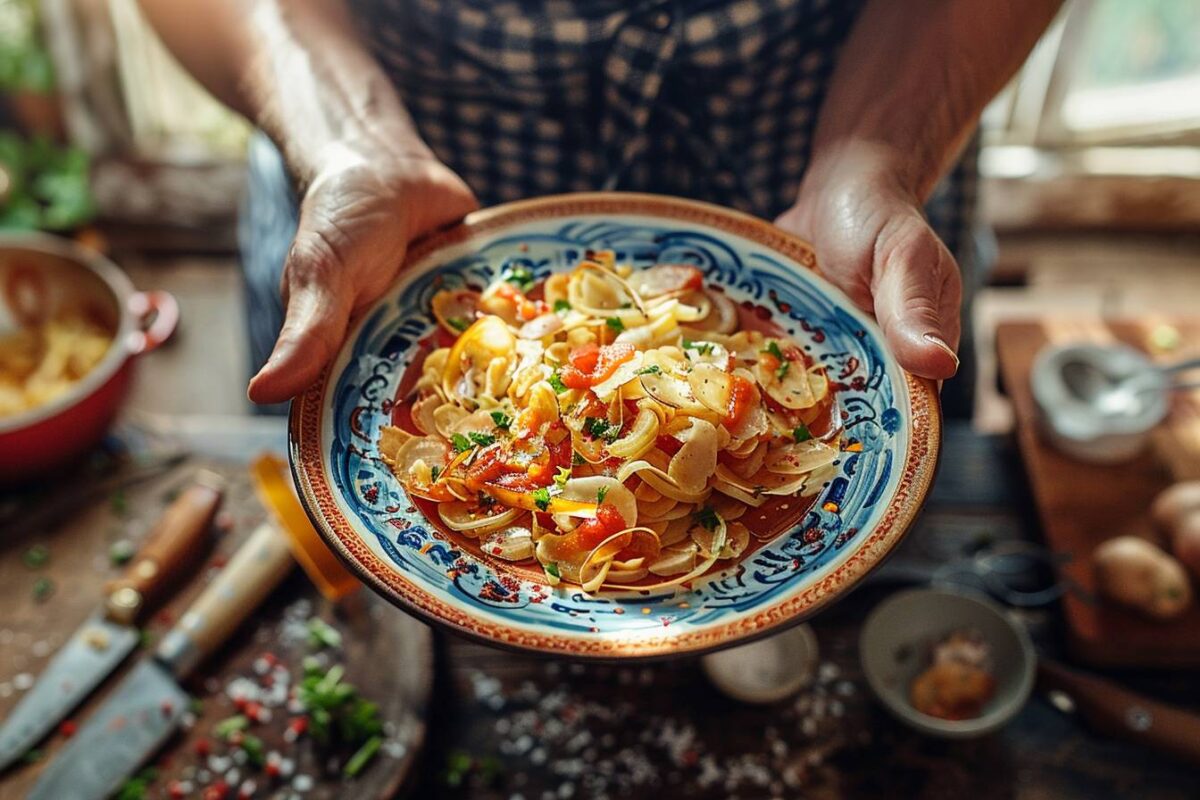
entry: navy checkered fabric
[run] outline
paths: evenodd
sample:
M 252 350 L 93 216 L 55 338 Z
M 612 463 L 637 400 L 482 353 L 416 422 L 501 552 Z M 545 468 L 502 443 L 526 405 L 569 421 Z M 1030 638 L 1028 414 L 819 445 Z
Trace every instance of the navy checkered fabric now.
M 818 110 L 840 49 L 863 0 L 477 0 L 349 0 L 364 33 L 432 150 L 467 182 L 484 205 L 559 192 L 607 189 L 655 192 L 705 200 L 771 219 L 792 205 L 805 169 Z M 241 238 L 251 304 L 252 363 L 263 363 L 279 325 L 278 276 L 295 223 L 295 204 L 277 155 L 263 139 L 252 148 L 250 181 Z M 928 207 L 931 222 L 967 270 L 974 261 L 969 249 L 975 161 L 973 149 L 937 189 Z

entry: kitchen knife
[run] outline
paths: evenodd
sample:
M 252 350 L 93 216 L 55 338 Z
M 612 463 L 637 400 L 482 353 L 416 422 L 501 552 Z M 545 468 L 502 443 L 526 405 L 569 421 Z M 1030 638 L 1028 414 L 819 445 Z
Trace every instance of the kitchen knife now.
M 1038 687 L 1045 692 L 1060 692 L 1068 697 L 1079 715 L 1098 731 L 1166 753 L 1193 765 L 1200 765 L 1200 716 L 1150 699 L 1119 686 L 1113 682 L 1079 672 L 1041 657 L 1038 664 Z
M 106 598 L 102 609 L 84 623 L 52 658 L 34 686 L 0 726 L 0 772 L 5 769 L 41 739 L 86 696 L 133 650 L 140 638 L 136 624 L 145 612 L 172 590 L 188 566 L 197 563 L 222 497 L 223 478 L 203 470 L 166 510 L 122 576 L 105 586 Z
M 187 707 L 189 696 L 179 685 L 206 656 L 214 652 L 286 576 L 294 563 L 284 534 L 270 524 L 263 524 L 251 535 L 160 643 L 152 657 L 139 664 L 82 727 L 46 769 L 29 796 L 29 800 L 104 800 L 172 735 Z

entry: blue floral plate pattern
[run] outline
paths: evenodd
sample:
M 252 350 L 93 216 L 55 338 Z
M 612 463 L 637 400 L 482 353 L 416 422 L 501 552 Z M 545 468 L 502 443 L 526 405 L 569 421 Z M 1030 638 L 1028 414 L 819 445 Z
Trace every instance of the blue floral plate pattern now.
M 913 520 L 930 487 L 938 455 L 941 425 L 935 386 L 904 372 L 892 358 L 875 323 L 817 274 L 814 254 L 807 244 L 758 219 L 705 204 L 649 195 L 607 193 L 559 196 L 512 203 L 474 214 L 459 226 L 416 244 L 396 285 L 357 321 L 330 369 L 293 404 L 290 425 L 292 467 L 301 499 L 324 540 L 368 585 L 398 605 L 429 620 L 490 643 L 570 656 L 616 659 L 672 656 L 730 646 L 803 620 L 847 591 L 895 547 Z M 520 263 L 540 277 L 572 268 L 588 249 L 615 249 L 618 260 L 640 267 L 662 262 L 693 264 L 737 302 L 750 301 L 791 334 L 839 385 L 836 396 L 846 433 L 838 470 L 799 525 L 729 566 L 674 590 L 586 594 L 574 586 L 553 587 L 515 574 L 505 562 L 471 556 L 427 522 L 377 455 L 379 426 L 389 423 L 398 383 L 420 340 L 437 326 L 430 311 L 431 295 L 448 282 L 484 286 L 507 265 Z

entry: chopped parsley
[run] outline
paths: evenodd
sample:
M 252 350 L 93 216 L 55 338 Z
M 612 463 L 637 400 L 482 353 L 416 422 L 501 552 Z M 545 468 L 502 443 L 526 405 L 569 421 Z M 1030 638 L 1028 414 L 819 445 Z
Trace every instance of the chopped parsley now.
M 659 365 L 652 365 L 639 369 L 636 373 L 637 375 L 658 374 L 662 372 L 662 371 Z
M 775 375 L 777 379 L 782 382 L 789 370 L 791 365 L 791 362 L 784 360 L 776 370 Z
M 490 415 L 496 427 L 501 430 L 509 430 L 511 425 L 512 419 L 502 411 L 496 410 L 497 411 L 492 411 Z
M 550 576 L 556 579 L 561 577 L 559 569 L 556 563 L 551 563 L 547 564 L 544 564 L 544 571 Z
M 785 361 L 784 356 L 776 341 L 774 340 L 770 340 L 767 345 L 760 352 L 768 353 L 781 362 Z
M 606 325 L 613 331 L 618 334 L 625 330 L 625 326 L 621 319 L 617 317 L 610 317 L 606 319 Z
M 610 442 L 619 437 L 620 431 L 620 425 L 616 423 L 610 423 L 606 419 L 597 417 L 586 417 L 583 428 L 584 432 L 597 439 L 602 439 Z
M 462 317 L 451 317 L 446 320 L 449 325 L 456 330 L 461 332 L 466 330 L 469 326 L 468 321 Z
M 555 300 L 553 306 L 553 310 L 560 315 L 571 310 L 571 305 L 566 299 L 560 298 Z
M 793 429 L 792 436 L 797 443 L 812 439 L 812 435 L 807 426 L 802 424 Z
M 437 466 L 431 466 L 431 481 L 436 483 L 441 473 L 441 467 Z
M 456 452 L 461 453 L 471 450 L 473 446 L 470 440 L 465 435 L 458 433 L 452 435 L 451 440 Z
M 606 486 L 601 486 L 597 491 L 597 505 L 603 504 L 607 494 L 610 488 Z
M 23 556 L 23 563 L 30 569 L 39 569 L 47 564 L 50 560 L 50 551 L 44 544 L 35 544 L 26 551 Z
M 558 372 L 554 372 L 547 380 L 548 382 L 556 392 L 560 394 L 566 391 L 567 389 Z
M 712 351 L 714 347 L 713 343 L 700 341 L 700 342 L 684 339 L 682 343 L 684 350 L 690 349 L 695 350 L 701 355 L 709 355 Z
M 710 506 L 706 506 L 694 514 L 694 518 L 695 522 L 710 531 L 714 531 L 722 522 L 721 518 L 717 512 Z
M 309 619 L 307 626 L 309 647 L 315 650 L 326 648 L 340 648 L 342 643 L 342 637 L 339 631 L 319 617 L 315 616 Z
M 558 467 L 556 475 L 554 477 L 554 483 L 561 489 L 565 488 L 565 484 L 571 475 L 571 469 L 568 467 Z
M 548 489 L 544 487 L 536 489 L 531 493 L 535 504 L 540 511 L 547 511 L 550 503 L 551 497 Z
M 506 269 L 502 275 L 503 279 L 510 283 L 515 285 L 523 290 L 526 290 L 533 285 L 535 279 L 533 273 L 529 268 L 521 266 L 511 266 Z
M 494 435 L 475 432 L 470 432 L 468 436 L 471 442 L 477 446 L 484 447 L 491 445 L 496 441 L 496 437 Z

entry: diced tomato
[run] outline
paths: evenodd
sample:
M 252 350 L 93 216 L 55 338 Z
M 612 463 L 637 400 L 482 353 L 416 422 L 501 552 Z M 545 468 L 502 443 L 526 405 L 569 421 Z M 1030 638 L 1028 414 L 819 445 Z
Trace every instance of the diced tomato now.
M 731 377 L 731 389 L 728 404 L 728 413 L 723 423 L 728 427 L 736 427 L 750 410 L 754 390 L 754 386 L 750 381 L 734 373 Z
M 683 443 L 671 436 L 661 435 L 656 438 L 656 446 L 665 452 L 669 455 L 674 456 L 682 447 Z
M 632 359 L 635 352 L 634 346 L 626 341 L 602 346 L 590 343 L 577 348 L 568 355 L 569 363 L 560 369 L 560 378 L 565 386 L 576 389 L 591 388 L 612 376 L 620 365 Z
M 614 534 L 626 528 L 626 522 L 614 505 L 605 503 L 598 507 L 596 517 L 582 522 L 575 531 L 580 549 L 589 551 Z
M 502 447 L 498 444 L 493 444 L 481 451 L 467 470 L 467 480 L 470 485 L 474 485 L 495 480 L 499 476 L 512 471 L 502 457 Z
M 759 353 L 759 362 L 762 367 L 769 372 L 774 373 L 779 367 L 781 362 L 775 356 L 768 352 Z

